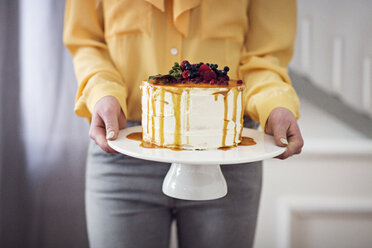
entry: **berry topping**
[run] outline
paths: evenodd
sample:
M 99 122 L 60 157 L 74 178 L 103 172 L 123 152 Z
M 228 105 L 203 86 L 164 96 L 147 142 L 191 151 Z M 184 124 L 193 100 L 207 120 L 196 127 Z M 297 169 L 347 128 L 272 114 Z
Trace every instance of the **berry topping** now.
M 202 64 L 199 68 L 199 72 L 210 71 L 211 70 L 209 66 L 205 64 Z
M 237 83 L 238 84 L 240 85 L 244 83 L 243 82 L 242 80 L 238 80 Z
M 188 70 L 184 71 L 183 70 L 182 77 L 185 79 L 189 78 L 190 71 Z
M 185 70 L 185 64 L 188 63 L 188 64 L 190 63 L 186 60 L 182 61 L 180 66 L 183 71 Z
M 203 74 L 203 75 L 204 80 L 211 81 L 209 80 L 216 79 L 216 74 L 212 71 L 205 71 Z
M 180 63 L 176 62 L 174 63 L 173 67 L 169 70 L 168 74 L 163 75 L 159 74 L 154 76 L 150 76 L 148 80 L 153 80 L 154 83 L 159 84 L 172 84 L 179 83 L 186 84 L 190 82 L 198 84 L 201 83 L 205 84 L 218 85 L 229 85 L 229 80 L 228 71 L 230 70 L 228 66 L 222 68 L 224 69 L 218 70 L 218 64 L 206 63 L 201 62 L 197 64 L 191 64 L 189 61 L 185 60 Z M 236 84 L 243 84 L 242 80 L 238 80 Z

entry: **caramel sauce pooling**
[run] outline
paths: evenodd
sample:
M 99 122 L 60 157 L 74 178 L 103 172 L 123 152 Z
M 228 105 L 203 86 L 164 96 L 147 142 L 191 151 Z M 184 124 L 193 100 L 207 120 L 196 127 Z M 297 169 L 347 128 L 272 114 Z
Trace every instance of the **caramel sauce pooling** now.
M 137 141 L 141 141 L 141 142 L 140 146 L 144 148 L 166 148 L 168 147 L 159 146 L 149 142 L 144 142 L 142 139 L 142 132 L 134 132 L 132 133 L 127 135 L 126 137 L 129 139 Z M 238 144 L 238 146 L 248 146 L 255 145 L 256 143 L 253 138 L 247 137 L 242 137 L 242 139 L 241 143 Z M 236 146 L 233 146 L 229 147 L 221 147 L 217 149 L 221 150 L 229 150 Z M 186 150 L 188 149 L 174 148 L 167 148 L 169 149 L 177 151 Z

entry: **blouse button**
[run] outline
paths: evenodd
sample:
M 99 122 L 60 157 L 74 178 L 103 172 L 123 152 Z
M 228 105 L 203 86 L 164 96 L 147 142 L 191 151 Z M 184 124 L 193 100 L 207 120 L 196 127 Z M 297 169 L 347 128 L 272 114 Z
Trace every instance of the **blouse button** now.
M 177 55 L 178 51 L 176 48 L 172 48 L 171 47 L 170 52 L 172 55 Z

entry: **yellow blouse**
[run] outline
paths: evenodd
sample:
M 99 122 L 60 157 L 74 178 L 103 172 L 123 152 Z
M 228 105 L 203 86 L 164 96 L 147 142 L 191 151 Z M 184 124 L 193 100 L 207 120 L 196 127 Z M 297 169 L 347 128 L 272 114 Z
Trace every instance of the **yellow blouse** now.
M 260 123 L 263 128 L 270 113 L 275 107 L 283 107 L 288 109 L 298 118 L 299 101 L 288 76 L 287 66 L 292 56 L 296 24 L 296 4 L 294 0 L 180 0 L 67 0 L 65 13 L 64 42 L 72 55 L 78 83 L 75 111 L 77 115 L 89 118 L 97 101 L 103 97 L 110 95 L 117 98 L 128 120 L 141 120 L 139 83 L 150 75 L 165 74 L 176 61 L 188 60 L 192 63 L 207 62 L 230 67 L 230 78 L 243 79 L 247 87 L 245 113 Z

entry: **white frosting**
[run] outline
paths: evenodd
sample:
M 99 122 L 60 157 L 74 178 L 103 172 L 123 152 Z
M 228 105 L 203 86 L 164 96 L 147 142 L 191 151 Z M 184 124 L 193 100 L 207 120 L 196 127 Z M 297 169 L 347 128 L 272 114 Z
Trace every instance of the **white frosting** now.
M 185 149 L 211 149 L 215 148 L 233 146 L 240 143 L 240 136 L 243 122 L 242 115 L 242 101 L 243 87 L 239 86 L 228 88 L 224 87 L 218 88 L 159 86 L 144 82 L 141 86 L 142 98 L 142 118 L 143 140 L 164 147 L 175 147 Z

